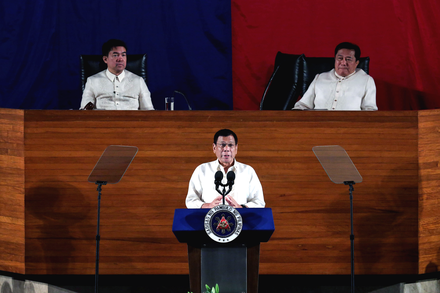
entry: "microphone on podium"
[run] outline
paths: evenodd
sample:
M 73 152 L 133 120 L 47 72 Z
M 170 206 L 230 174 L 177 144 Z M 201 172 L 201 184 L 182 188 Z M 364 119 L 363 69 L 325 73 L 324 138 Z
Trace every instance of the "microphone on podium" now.
M 216 189 L 218 192 L 219 185 L 220 185 L 223 178 L 223 173 L 221 171 L 217 171 L 215 174 L 215 179 L 214 184 L 215 182 Z
M 232 186 L 234 183 L 235 177 L 235 173 L 232 171 L 231 171 L 227 173 L 227 179 L 228 183 L 227 183 L 229 187 L 229 191 L 228 193 L 232 190 Z
M 215 187 L 217 192 L 222 195 L 223 199 L 223 205 L 225 205 L 225 196 L 229 193 L 231 192 L 235 179 L 235 173 L 232 171 L 228 172 L 226 178 L 227 176 L 227 184 L 225 184 L 221 183 L 222 179 L 223 179 L 223 175 L 222 171 L 217 171 L 215 174 L 215 181 L 214 179 Z M 220 191 L 219 187 L 222 186 L 224 190 Z M 228 185 L 228 191 L 225 190 Z

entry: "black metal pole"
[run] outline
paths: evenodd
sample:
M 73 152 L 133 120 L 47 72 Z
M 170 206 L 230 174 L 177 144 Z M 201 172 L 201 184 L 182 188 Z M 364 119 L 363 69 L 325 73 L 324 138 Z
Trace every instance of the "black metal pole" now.
M 219 186 L 217 186 L 216 190 L 217 190 L 218 193 L 222 195 L 222 204 L 225 205 L 225 197 L 232 189 L 232 187 L 227 184 L 224 184 L 220 183 L 219 185 L 222 186 L 223 190 L 221 192 Z M 229 186 L 229 189 L 226 193 L 226 186 Z
M 354 187 L 352 186 L 356 183 L 352 181 L 348 181 L 344 182 L 345 185 L 349 185 L 350 203 L 350 210 L 351 230 L 350 238 L 351 246 L 351 293 L 354 293 L 355 291 L 354 269 L 354 239 L 353 218 L 353 193 Z
M 108 182 L 104 182 L 98 181 L 94 183 L 98 185 L 97 189 L 98 193 L 98 200 L 97 221 L 97 225 L 96 246 L 96 252 L 95 273 L 95 293 L 98 293 L 99 289 L 98 283 L 99 269 L 99 252 L 100 232 L 100 205 L 101 197 L 102 185 L 106 185 L 107 183 Z

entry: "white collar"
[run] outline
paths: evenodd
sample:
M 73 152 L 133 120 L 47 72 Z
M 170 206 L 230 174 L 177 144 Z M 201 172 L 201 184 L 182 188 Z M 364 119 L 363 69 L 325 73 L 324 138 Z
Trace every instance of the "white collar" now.
M 334 70 L 334 73 L 337 78 L 341 80 L 343 80 L 348 78 L 352 76 L 360 70 L 359 68 L 356 68 L 354 72 L 344 77 L 339 75 L 339 74 L 336 73 L 336 70 Z
M 237 166 L 235 158 L 234 157 L 234 161 L 233 165 L 228 168 L 228 171 L 231 171 L 236 172 L 237 168 L 236 166 Z M 216 161 L 217 163 L 217 169 L 218 171 L 222 171 L 223 173 L 224 169 L 224 168 L 217 159 Z
M 125 76 L 125 70 L 124 70 L 117 76 L 110 72 L 107 68 L 106 71 L 106 75 L 113 83 L 116 77 L 118 77 L 118 78 L 121 83 L 124 78 Z

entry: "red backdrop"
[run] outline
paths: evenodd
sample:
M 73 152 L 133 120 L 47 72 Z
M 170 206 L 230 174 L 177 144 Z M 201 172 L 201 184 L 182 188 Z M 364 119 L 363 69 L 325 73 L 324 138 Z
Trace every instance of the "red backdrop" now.
M 258 109 L 265 86 L 273 70 L 274 59 L 277 52 L 296 54 L 304 54 L 310 57 L 333 57 L 334 47 L 339 43 L 345 41 L 353 42 L 361 46 L 362 56 L 370 56 L 370 75 L 375 79 L 377 90 L 377 103 L 380 110 L 400 110 L 440 108 L 440 38 L 439 34 L 440 24 L 440 0 L 358 0 L 352 1 L 336 0 L 332 1 L 312 0 L 299 1 L 295 0 L 232 0 L 233 95 L 234 99 L 234 110 L 253 110 Z

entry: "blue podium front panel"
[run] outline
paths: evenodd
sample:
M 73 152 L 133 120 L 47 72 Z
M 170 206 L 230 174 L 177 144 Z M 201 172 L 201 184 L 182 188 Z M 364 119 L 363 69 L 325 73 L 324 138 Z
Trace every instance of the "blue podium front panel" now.
M 272 210 L 269 208 L 244 208 L 242 209 L 237 209 L 243 218 L 243 229 L 238 238 L 232 241 L 236 243 L 263 242 L 268 242 L 275 229 L 273 219 Z M 190 243 L 213 243 L 214 241 L 208 237 L 204 229 L 204 219 L 209 210 L 210 209 L 175 209 L 173 226 L 172 230 L 179 242 Z

